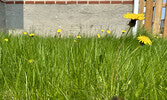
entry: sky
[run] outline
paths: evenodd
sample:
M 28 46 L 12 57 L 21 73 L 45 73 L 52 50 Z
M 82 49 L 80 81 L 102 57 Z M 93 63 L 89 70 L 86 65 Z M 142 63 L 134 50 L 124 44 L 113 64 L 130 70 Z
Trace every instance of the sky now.
M 165 12 L 166 10 L 164 6 L 162 9 L 161 19 L 165 19 Z M 154 7 L 153 18 L 153 23 L 154 21 L 155 9 Z M 163 3 L 166 3 L 167 0 L 163 0 Z M 144 13 L 146 9 L 146 8 L 145 6 L 144 9 Z M 156 0 L 155 1 L 156 3 Z M 144 21 L 143 22 L 144 24 Z
M 161 19 L 165 19 L 165 6 L 164 8 L 163 6 L 162 11 Z M 166 3 L 166 0 L 163 0 L 164 3 Z M 157 0 L 155 0 L 155 1 L 156 1 Z
M 161 19 L 165 19 L 165 12 L 166 10 L 164 6 L 162 9 Z M 155 13 L 154 15 L 155 11 L 155 7 L 154 9 L 153 16 L 153 20 L 154 22 L 154 17 Z M 163 0 L 163 3 L 166 3 L 167 0 Z M 156 0 L 155 1 L 156 3 Z
M 165 12 L 166 10 L 164 6 L 162 9 L 161 19 L 165 19 Z M 167 0 L 163 0 L 163 3 L 166 3 Z M 153 15 L 153 21 L 154 19 L 154 14 Z M 144 7 L 144 13 L 145 11 L 146 7 L 145 9 Z M 155 11 L 155 8 L 154 10 L 153 14 Z M 156 3 L 156 0 L 155 1 Z

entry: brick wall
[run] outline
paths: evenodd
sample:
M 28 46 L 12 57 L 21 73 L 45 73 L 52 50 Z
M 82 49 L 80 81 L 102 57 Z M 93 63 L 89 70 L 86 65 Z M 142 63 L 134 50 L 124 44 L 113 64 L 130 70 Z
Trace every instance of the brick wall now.
M 131 0 L 108 0 L 110 1 L 102 0 L 87 0 L 89 1 L 81 0 L 71 0 L 67 1 L 59 0 L 41 0 L 43 1 L 38 0 L 34 1 L 35 0 L 26 0 L 22 1 L 16 0 L 15 1 L 11 0 L 7 0 L 3 2 L 6 4 L 6 28 L 10 30 L 12 29 L 16 30 L 16 34 L 19 31 L 25 31 L 36 32 L 36 34 L 45 35 L 50 35 L 54 36 L 58 28 L 62 28 L 62 34 L 65 36 L 69 36 L 67 35 L 73 34 L 75 35 L 80 33 L 81 34 L 91 35 L 96 34 L 102 29 L 109 29 L 115 32 L 115 33 L 118 37 L 121 33 L 121 29 L 126 29 L 127 20 L 123 18 L 123 15 L 128 12 L 132 12 L 133 5 L 133 1 Z

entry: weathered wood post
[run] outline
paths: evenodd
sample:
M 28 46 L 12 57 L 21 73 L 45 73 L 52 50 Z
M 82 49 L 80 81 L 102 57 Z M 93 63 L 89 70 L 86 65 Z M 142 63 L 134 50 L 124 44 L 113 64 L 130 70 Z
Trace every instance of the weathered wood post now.
M 139 14 L 143 13 L 145 4 L 144 0 L 140 0 L 139 3 Z M 143 27 L 143 23 L 142 22 L 144 21 L 140 20 L 142 21 L 139 21 L 139 26 L 142 27 Z
M 154 23 L 153 28 L 153 34 L 159 34 L 160 32 L 161 16 L 162 10 L 163 0 L 156 0 L 155 9 Z
M 147 30 L 150 31 L 151 31 L 152 27 L 153 11 L 153 4 L 154 0 L 147 0 L 146 5 L 146 13 L 145 18 L 146 16 L 145 21 L 145 25 L 144 25 Z
M 166 2 L 166 7 L 165 18 L 164 29 L 163 38 L 167 37 L 167 4 Z

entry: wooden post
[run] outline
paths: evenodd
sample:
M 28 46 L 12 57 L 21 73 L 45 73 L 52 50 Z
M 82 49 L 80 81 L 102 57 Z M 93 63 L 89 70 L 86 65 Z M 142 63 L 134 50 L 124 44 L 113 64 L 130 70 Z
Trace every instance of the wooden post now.
M 156 0 L 155 9 L 155 14 L 154 21 L 153 30 L 153 34 L 157 34 L 160 33 L 160 28 L 161 20 L 161 16 L 162 10 L 163 0 Z
M 163 38 L 167 37 L 167 4 L 166 2 L 166 7 L 165 18 L 164 27 Z
M 139 14 L 143 13 L 144 9 L 145 2 L 143 1 L 145 0 L 140 0 L 139 3 Z M 141 21 L 139 21 L 139 26 L 142 27 L 143 25 L 142 21 L 143 22 L 143 20 Z
M 147 30 L 150 31 L 151 31 L 152 27 L 153 11 L 153 0 L 147 0 L 146 5 L 146 13 L 145 18 L 146 16 L 145 21 L 145 25 L 144 25 Z

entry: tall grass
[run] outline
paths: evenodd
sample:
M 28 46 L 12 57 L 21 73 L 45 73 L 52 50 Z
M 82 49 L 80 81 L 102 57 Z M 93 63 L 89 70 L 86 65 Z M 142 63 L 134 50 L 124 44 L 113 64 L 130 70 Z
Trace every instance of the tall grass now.
M 90 38 L 84 37 L 77 39 L 76 44 L 73 37 L 69 38 L 65 38 L 37 37 L 39 36 L 31 37 L 23 35 L 21 36 L 17 36 L 7 35 L 1 34 L 0 39 L 0 98 L 6 100 L 19 100 L 46 100 L 52 100 L 111 100 L 113 96 L 118 96 L 122 97 L 126 100 L 166 100 L 167 88 L 167 45 L 167 40 L 151 38 L 152 42 L 152 46 L 143 46 L 134 54 L 127 61 L 123 66 L 118 76 L 118 79 L 114 81 L 112 92 L 111 89 L 111 80 L 113 65 L 116 55 L 116 53 L 120 45 L 123 38 L 105 37 L 99 39 L 95 37 Z M 130 35 L 125 41 L 122 49 L 120 53 L 116 67 L 116 71 L 118 70 L 121 64 L 124 60 L 134 49 L 138 47 L 139 43 L 136 38 L 132 38 Z M 29 63 L 30 58 L 34 60 L 34 63 Z M 6 38 L 8 38 L 8 42 L 3 41 Z

